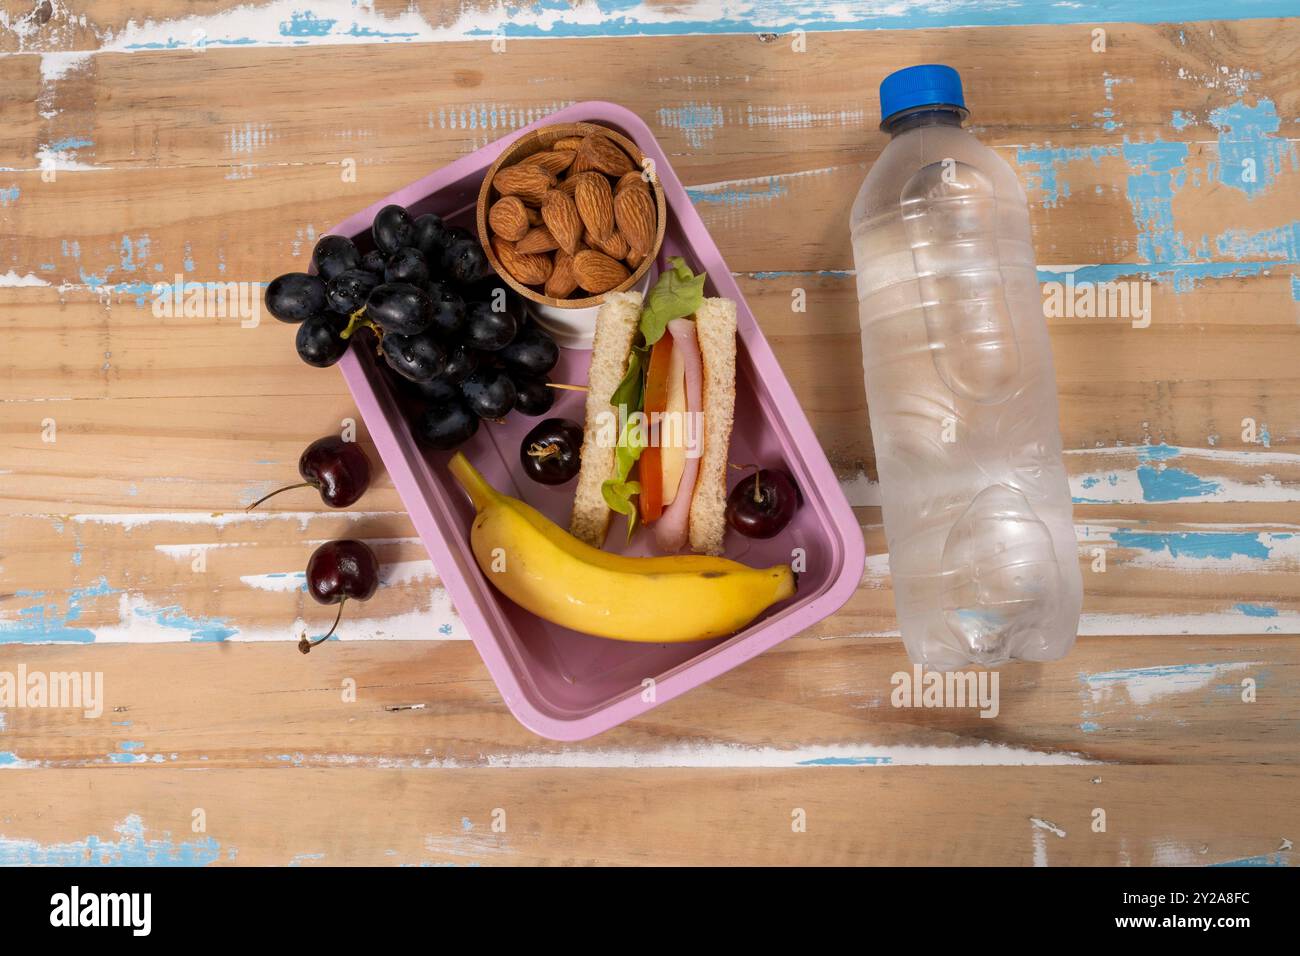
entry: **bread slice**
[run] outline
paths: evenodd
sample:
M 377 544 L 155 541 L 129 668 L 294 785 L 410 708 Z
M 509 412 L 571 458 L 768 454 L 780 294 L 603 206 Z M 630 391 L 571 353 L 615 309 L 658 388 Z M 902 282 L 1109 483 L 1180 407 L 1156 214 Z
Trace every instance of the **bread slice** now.
M 726 527 L 727 468 L 735 405 L 737 311 L 735 302 L 724 298 L 707 298 L 696 312 L 695 321 L 703 368 L 702 404 L 704 411 L 703 448 L 689 515 L 689 539 L 692 551 L 721 555 Z
M 616 423 L 614 439 L 610 442 L 606 415 L 613 414 L 617 424 L 619 411 L 610 405 L 610 398 L 626 373 L 633 341 L 638 329 L 642 304 L 642 293 L 634 291 L 608 294 L 597 313 L 586 401 L 586 417 L 577 486 L 570 524 L 570 533 L 598 549 L 603 545 L 613 513 L 606 504 L 601 489 L 603 482 L 613 476 L 616 443 L 618 436 Z

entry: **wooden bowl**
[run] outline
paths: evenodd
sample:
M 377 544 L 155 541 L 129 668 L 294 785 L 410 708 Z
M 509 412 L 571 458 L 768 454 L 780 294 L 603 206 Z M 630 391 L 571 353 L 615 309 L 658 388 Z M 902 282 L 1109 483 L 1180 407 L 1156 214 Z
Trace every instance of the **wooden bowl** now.
M 643 168 L 644 154 L 633 141 L 612 128 L 592 123 L 566 123 L 539 128 L 522 136 L 504 151 L 488 170 L 480 188 L 476 212 L 476 224 L 481 244 L 494 271 L 513 289 L 526 299 L 544 306 L 563 309 L 584 309 L 600 306 L 608 292 L 579 298 L 554 298 L 518 282 L 504 268 L 493 251 L 487 217 L 490 206 L 500 196 L 491 185 L 497 173 L 538 152 L 549 150 L 553 142 L 570 137 L 583 137 L 594 132 L 607 136 L 631 157 L 635 166 Z M 662 246 L 666 228 L 666 199 L 661 185 L 655 176 L 649 184 L 655 203 L 657 219 L 656 235 L 652 248 L 628 279 L 609 292 L 620 292 L 636 287 L 652 268 Z M 585 292 L 579 288 L 574 294 Z

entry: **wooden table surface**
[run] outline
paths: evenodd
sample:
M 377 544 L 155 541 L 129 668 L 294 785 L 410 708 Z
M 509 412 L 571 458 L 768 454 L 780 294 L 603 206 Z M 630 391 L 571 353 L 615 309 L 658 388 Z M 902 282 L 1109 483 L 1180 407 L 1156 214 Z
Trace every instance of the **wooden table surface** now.
M 1229 8 L 1204 2 L 888 4 L 850 0 L 825 15 L 786 0 L 721 11 L 721 3 L 520 3 L 510 19 L 488 0 L 248 0 L 2 1 L 0 25 L 0 673 L 101 672 L 104 713 L 0 705 L 0 863 L 315 864 L 511 863 L 1294 864 L 1300 823 L 1300 249 L 1300 27 L 1300 3 L 1234 3 L 1239 20 L 1205 20 Z M 449 603 L 386 474 L 354 510 L 330 513 L 311 493 L 281 496 L 251 516 L 241 506 L 294 476 L 299 450 L 356 413 L 340 375 L 302 366 L 279 322 L 154 315 L 154 282 L 257 282 L 306 265 L 315 238 L 333 223 L 425 173 L 569 103 L 616 100 L 649 122 L 729 263 L 853 501 L 869 551 L 863 586 L 837 615 L 733 672 L 602 736 L 576 745 L 540 740 L 512 719 Z M 947 62 L 962 72 L 974 131 L 1016 168 L 1028 191 L 1043 281 L 1150 280 L 1152 320 L 1050 319 L 1086 596 L 1079 643 L 1063 662 L 1001 668 L 1001 713 L 891 707 L 891 675 L 909 667 L 897 634 L 862 381 L 847 212 L 862 178 L 883 147 L 875 88 L 889 70 L 916 62 Z M 302 658 L 291 641 L 331 616 L 302 593 L 304 559 L 318 542 L 347 533 L 374 543 L 388 583 L 349 617 L 345 640 Z M 790 311 L 793 289 L 807 290 L 808 312 Z

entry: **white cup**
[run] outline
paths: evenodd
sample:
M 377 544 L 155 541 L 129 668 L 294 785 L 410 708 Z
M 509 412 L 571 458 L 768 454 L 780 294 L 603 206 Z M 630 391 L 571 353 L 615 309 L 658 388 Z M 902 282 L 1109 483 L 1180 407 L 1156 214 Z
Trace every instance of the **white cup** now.
M 561 308 L 529 300 L 528 305 L 538 325 L 548 332 L 561 348 L 588 350 L 592 348 L 598 306 L 582 308 Z M 652 266 L 633 288 L 644 295 L 656 277 L 656 271 Z

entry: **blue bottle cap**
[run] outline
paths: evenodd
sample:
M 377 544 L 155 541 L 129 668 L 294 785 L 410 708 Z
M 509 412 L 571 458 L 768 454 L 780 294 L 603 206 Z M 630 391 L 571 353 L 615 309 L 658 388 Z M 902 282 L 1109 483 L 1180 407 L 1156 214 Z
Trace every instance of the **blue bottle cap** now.
M 906 110 L 927 106 L 951 106 L 959 108 L 965 113 L 965 106 L 960 75 L 956 70 L 946 65 L 928 64 L 908 67 L 891 73 L 881 82 L 879 90 L 881 109 L 882 125 L 895 115 Z

